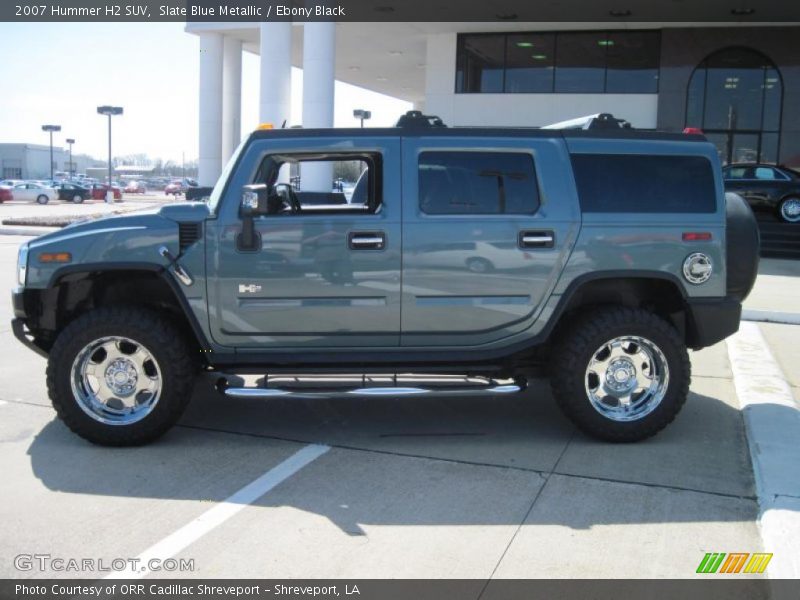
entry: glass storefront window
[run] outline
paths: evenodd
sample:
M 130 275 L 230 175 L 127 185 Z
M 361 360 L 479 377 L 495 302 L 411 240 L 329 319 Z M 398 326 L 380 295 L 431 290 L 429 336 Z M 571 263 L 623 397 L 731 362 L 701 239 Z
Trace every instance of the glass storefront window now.
M 735 163 L 753 163 L 759 161 L 758 151 L 759 135 L 748 133 L 737 133 L 733 135 L 732 142 L 731 157 L 730 162 Z
M 779 133 L 763 133 L 761 136 L 761 145 L 759 162 L 770 164 L 778 164 L 778 151 Z
M 658 93 L 661 36 L 659 31 L 592 31 L 588 32 L 562 32 L 554 33 L 532 32 L 500 34 L 463 34 L 458 36 L 456 75 L 456 93 Z
M 779 159 L 780 127 L 782 103 L 782 82 L 778 70 L 763 54 L 747 48 L 729 48 L 712 54 L 699 64 L 688 83 L 687 92 L 685 126 L 690 127 L 700 127 L 717 147 L 723 164 L 739 162 L 757 162 L 776 163 Z
M 459 43 L 457 73 L 457 84 L 466 92 L 499 93 L 503 91 L 504 66 L 505 62 L 505 35 L 472 35 L 460 37 Z
M 660 60 L 660 34 L 656 32 L 610 32 L 607 39 L 607 60 L 606 93 L 657 93 L 658 89 L 659 66 Z
M 556 51 L 555 93 L 600 93 L 604 91 L 607 40 L 607 34 L 603 33 L 590 32 L 564 34 L 558 35 Z
M 778 130 L 780 127 L 782 96 L 782 88 L 780 76 L 776 68 L 768 68 L 765 70 L 764 87 L 764 96 L 763 119 L 762 128 L 766 130 Z
M 506 52 L 505 83 L 504 91 L 508 93 L 545 93 L 553 91 L 553 72 L 555 45 L 555 34 L 520 34 L 507 36 Z

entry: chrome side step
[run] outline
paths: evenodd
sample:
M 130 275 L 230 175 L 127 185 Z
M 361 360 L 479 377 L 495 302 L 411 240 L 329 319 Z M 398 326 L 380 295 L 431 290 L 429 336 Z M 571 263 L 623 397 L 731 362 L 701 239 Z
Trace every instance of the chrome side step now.
M 507 383 L 485 378 L 458 378 L 464 382 L 460 385 L 453 385 L 453 379 L 442 381 L 430 381 L 431 385 L 380 385 L 365 385 L 368 381 L 363 377 L 355 379 L 359 385 L 342 385 L 345 381 L 328 381 L 329 385 L 320 385 L 319 378 L 305 378 L 279 377 L 283 385 L 265 378 L 260 386 L 252 387 L 229 387 L 224 377 L 218 382 L 217 389 L 229 398 L 265 399 L 283 397 L 304 398 L 361 397 L 411 397 L 445 396 L 458 397 L 500 394 L 504 395 L 518 393 L 525 390 L 527 382 L 521 379 L 511 380 Z M 398 378 L 394 376 L 391 383 L 397 383 Z M 484 380 L 477 384 L 475 380 Z

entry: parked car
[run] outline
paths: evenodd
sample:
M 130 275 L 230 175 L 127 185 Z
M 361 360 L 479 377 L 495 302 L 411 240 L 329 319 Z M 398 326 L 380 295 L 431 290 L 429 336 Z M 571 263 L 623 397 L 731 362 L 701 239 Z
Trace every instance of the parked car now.
M 12 188 L 19 184 L 28 183 L 24 180 L 12 179 L 7 179 L 0 181 L 0 185 Z
M 13 194 L 11 190 L 11 187 L 7 186 L 0 185 L 0 203 L 7 201 L 13 200 Z
M 240 148 L 236 165 L 219 183 L 209 203 L 168 204 L 155 211 L 80 223 L 21 244 L 18 256 L 19 287 L 14 290 L 12 331 L 21 343 L 48 359 L 47 390 L 59 417 L 77 434 L 95 443 L 116 446 L 143 444 L 160 436 L 181 418 L 201 373 L 215 372 L 216 390 L 229 398 L 458 396 L 481 394 L 489 398 L 522 392 L 530 378 L 549 376 L 558 407 L 585 433 L 608 442 L 632 442 L 653 436 L 672 422 L 690 397 L 691 367 L 688 350 L 708 347 L 738 331 L 743 301 L 755 284 L 760 240 L 754 215 L 740 195 L 724 192 L 717 148 L 702 137 L 655 132 L 599 130 L 591 136 L 570 129 L 450 129 L 414 111 L 392 129 L 280 129 L 255 131 Z M 304 193 L 277 179 L 282 165 L 322 161 L 366 160 L 371 175 L 362 179 L 364 204 L 305 204 Z M 470 244 L 440 251 L 436 272 L 418 258 L 432 242 Z M 239 373 L 264 373 L 263 385 L 247 386 Z M 322 380 L 332 373 L 350 374 L 345 384 Z M 473 256 L 493 262 L 493 269 L 469 263 Z M 396 374 L 373 380 L 367 373 Z M 442 383 L 442 373 L 460 376 Z
M 173 180 L 166 186 L 164 190 L 165 194 L 170 195 L 180 195 L 186 193 L 187 189 L 191 187 L 196 187 L 197 183 L 191 183 L 187 180 Z
M 109 189 L 107 184 L 101 184 L 97 183 L 92 185 L 91 192 L 92 190 L 92 198 L 98 200 L 105 200 L 107 191 Z M 113 196 L 114 200 L 118 200 L 122 198 L 122 192 L 120 188 L 112 186 Z
M 754 210 L 761 211 L 768 211 L 776 215 L 780 220 L 790 223 L 800 223 L 800 173 L 787 167 L 764 164 L 750 163 L 748 164 L 732 164 L 723 168 L 724 183 L 726 190 L 738 193 L 743 196 Z
M 143 194 L 147 191 L 145 186 L 142 182 L 132 181 L 126 185 L 124 189 L 125 193 L 134 194 Z
M 35 201 L 40 204 L 47 204 L 49 201 L 57 199 L 58 195 L 57 191 L 51 187 L 48 187 L 38 183 L 27 182 L 29 183 L 20 183 L 12 188 L 13 195 L 16 200 Z
M 181 181 L 173 181 L 166 185 L 163 192 L 167 195 L 173 195 L 177 196 L 182 194 L 184 191 L 184 187 Z
M 59 199 L 76 203 L 82 203 L 84 200 L 92 197 L 92 192 L 89 188 L 73 183 L 63 183 L 54 188 L 57 190 Z

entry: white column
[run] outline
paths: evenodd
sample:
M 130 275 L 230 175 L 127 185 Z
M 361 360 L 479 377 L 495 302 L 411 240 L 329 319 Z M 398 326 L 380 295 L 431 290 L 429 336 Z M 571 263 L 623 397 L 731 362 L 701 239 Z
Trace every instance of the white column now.
M 226 35 L 223 42 L 222 106 L 222 159 L 221 164 L 223 168 L 241 140 L 241 96 L 242 66 L 242 41 Z
M 261 123 L 271 123 L 278 129 L 285 120 L 290 126 L 291 110 L 291 38 L 292 24 L 288 22 L 261 22 L 260 27 L 260 103 L 259 118 Z
M 335 22 L 309 22 L 304 25 L 303 50 L 303 128 L 333 128 L 334 104 L 335 38 Z M 305 191 L 316 191 L 331 192 L 333 168 L 331 163 L 305 164 L 301 176 L 301 189 Z
M 218 33 L 200 33 L 199 109 L 199 182 L 201 186 L 214 186 L 221 172 L 222 128 L 222 70 L 223 36 Z

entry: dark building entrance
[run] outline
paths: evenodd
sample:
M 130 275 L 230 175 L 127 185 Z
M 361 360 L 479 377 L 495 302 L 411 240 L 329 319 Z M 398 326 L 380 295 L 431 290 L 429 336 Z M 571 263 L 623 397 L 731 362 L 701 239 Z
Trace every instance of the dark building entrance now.
M 705 58 L 693 72 L 687 89 L 686 126 L 701 128 L 709 140 L 716 145 L 723 163 L 754 162 L 777 164 L 781 159 L 779 151 L 783 92 L 783 84 L 779 70 L 769 58 L 757 51 L 742 47 L 734 47 L 718 51 Z

